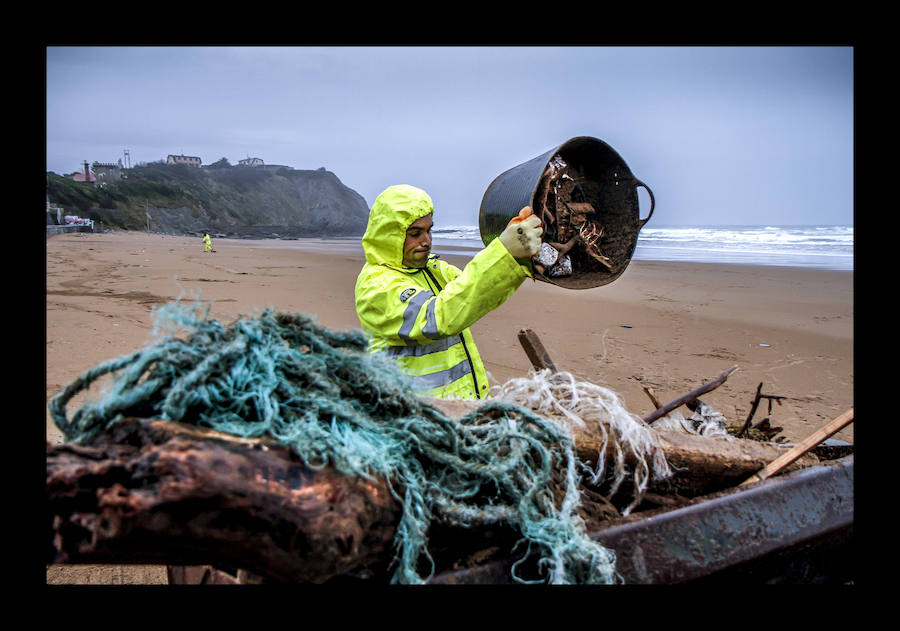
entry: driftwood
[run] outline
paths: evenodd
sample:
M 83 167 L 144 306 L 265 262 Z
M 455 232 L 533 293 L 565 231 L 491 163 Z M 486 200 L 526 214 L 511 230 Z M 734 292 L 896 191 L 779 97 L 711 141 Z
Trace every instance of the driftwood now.
M 220 568 L 239 568 L 237 583 L 241 574 L 270 582 L 323 582 L 348 576 L 382 578 L 388 576 L 396 529 L 402 510 L 383 479 L 355 480 L 330 469 L 310 470 L 291 452 L 270 441 L 245 439 L 168 421 L 129 419 L 118 423 L 90 447 L 67 444 L 47 447 L 48 563 L 168 564 L 175 582 L 230 583 L 230 577 L 210 568 L 183 567 L 210 565 Z M 757 441 L 716 439 L 659 431 L 663 452 L 677 475 L 648 489 L 664 505 L 666 495 L 696 496 L 733 486 L 778 457 L 784 450 Z M 516 539 L 504 530 L 442 534 L 436 525 L 432 552 L 447 568 L 452 557 L 457 567 L 499 543 L 507 551 Z M 578 457 L 595 464 L 601 445 L 595 437 L 575 435 Z M 478 402 L 429 400 L 450 416 L 468 413 Z M 809 453 L 790 465 L 788 471 L 819 462 Z M 607 459 L 613 459 L 613 446 L 608 446 Z
M 694 497 L 733 487 L 782 454 L 785 449 L 757 441 L 737 439 L 712 438 L 670 431 L 658 431 L 661 443 L 660 448 L 675 472 L 671 479 L 650 483 L 650 489 L 659 493 L 676 493 L 683 496 Z M 576 450 L 580 458 L 595 464 L 602 444 L 597 439 L 589 436 L 575 434 Z M 820 459 L 808 453 L 784 471 L 790 471 L 818 464 Z M 614 456 L 614 447 L 608 445 L 606 453 L 607 459 Z M 626 453 L 626 466 L 634 464 L 634 457 Z
M 654 430 L 660 436 L 660 448 L 669 463 L 675 470 L 675 474 L 671 479 L 652 485 L 651 489 L 661 492 L 676 492 L 683 495 L 696 496 L 728 488 L 736 485 L 785 452 L 784 448 L 775 445 L 753 440 L 733 438 L 729 439 L 700 436 L 665 430 Z M 574 433 L 575 450 L 579 458 L 595 466 L 602 446 L 601 441 L 591 433 Z M 479 402 L 458 400 L 428 399 L 429 402 L 449 416 L 459 417 L 477 408 Z M 806 454 L 784 471 L 789 471 L 817 464 L 821 461 L 814 454 Z M 605 458 L 608 463 L 616 459 L 616 447 L 611 440 L 606 447 Z M 625 467 L 635 464 L 633 455 L 625 453 Z
M 688 404 L 694 402 L 701 395 L 711 391 L 723 384 L 731 373 L 739 368 L 735 365 L 725 371 L 716 379 L 660 407 L 643 418 L 644 422 L 651 424 L 655 421 L 665 416 L 682 405 Z
M 559 153 L 552 157 L 539 181 L 535 195 L 535 211 L 545 225 L 546 243 L 558 251 L 558 260 L 571 251 L 573 256 L 571 275 L 576 276 L 597 269 L 610 273 L 616 273 L 622 265 L 622 260 L 614 261 L 600 250 L 606 226 L 600 224 L 595 204 L 601 204 L 603 200 L 597 197 L 596 185 L 585 179 L 578 168 L 567 163 Z M 546 277 L 546 271 L 551 276 L 570 275 L 564 272 L 557 274 L 553 272 L 554 264 L 546 270 L 543 265 L 536 265 L 538 273 Z
M 655 409 L 663 408 L 663 406 L 658 399 L 654 390 L 645 384 L 641 384 L 643 390 L 653 404 Z M 685 402 L 684 405 L 694 412 L 698 410 L 703 402 L 698 397 Z
M 401 507 L 391 495 L 385 481 L 352 479 L 329 468 L 311 470 L 288 450 L 262 440 L 249 440 L 166 421 L 129 419 L 115 425 L 101 442 L 88 447 L 72 445 L 47 446 L 47 501 L 50 536 L 47 563 L 129 563 L 192 566 L 215 563 L 217 567 L 240 567 L 273 581 L 318 582 L 353 571 L 379 572 L 389 559 Z
M 754 399 L 752 402 L 751 408 L 745 421 L 736 433 L 736 436 L 740 437 L 744 435 L 750 427 L 753 418 L 762 399 L 767 399 L 769 404 L 769 414 L 771 414 L 772 408 L 772 400 L 776 401 L 780 406 L 782 400 L 787 398 L 786 396 L 761 394 L 763 383 L 759 382 Z
M 518 334 L 518 338 L 527 356 L 536 370 L 549 369 L 553 373 L 559 372 L 536 333 L 530 329 L 521 329 Z
M 647 395 L 650 399 L 653 404 L 655 409 L 663 407 L 655 393 L 651 387 L 641 383 L 642 388 Z

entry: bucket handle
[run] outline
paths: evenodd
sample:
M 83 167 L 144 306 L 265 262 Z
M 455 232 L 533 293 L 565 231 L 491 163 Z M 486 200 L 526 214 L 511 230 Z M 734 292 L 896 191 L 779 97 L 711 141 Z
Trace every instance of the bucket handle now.
M 651 204 L 648 216 L 644 219 L 639 219 L 639 230 L 649 221 L 653 213 L 655 205 L 655 199 L 652 191 L 646 184 L 639 180 L 640 179 L 634 178 L 635 186 L 635 190 L 639 187 L 645 188 L 649 195 Z

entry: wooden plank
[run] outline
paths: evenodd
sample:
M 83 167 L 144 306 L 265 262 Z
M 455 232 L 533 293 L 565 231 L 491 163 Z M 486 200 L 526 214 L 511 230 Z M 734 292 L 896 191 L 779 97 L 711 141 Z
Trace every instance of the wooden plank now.
M 788 451 L 771 462 L 739 485 L 742 486 L 763 480 L 780 472 L 820 443 L 845 427 L 854 420 L 854 409 L 851 408 L 803 440 Z

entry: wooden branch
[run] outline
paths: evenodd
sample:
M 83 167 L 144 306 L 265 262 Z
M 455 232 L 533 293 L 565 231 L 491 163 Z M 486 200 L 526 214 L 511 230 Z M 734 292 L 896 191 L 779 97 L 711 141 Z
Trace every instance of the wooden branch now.
M 401 508 L 384 481 L 349 478 L 330 468 L 311 470 L 291 452 L 271 442 L 239 438 L 168 421 L 129 419 L 116 424 L 100 441 L 88 447 L 75 445 L 47 446 L 47 501 L 50 537 L 47 563 L 163 564 L 177 566 L 211 565 L 246 569 L 271 581 L 323 582 L 329 578 L 366 567 L 381 568 L 389 561 Z
M 661 408 L 662 406 L 651 387 L 643 384 L 641 384 L 643 390 L 647 395 L 650 399 L 653 404 L 655 409 Z
M 734 434 L 738 437 L 742 437 L 747 431 L 762 399 L 768 399 L 768 410 L 771 415 L 772 408 L 772 401 L 775 400 L 780 406 L 782 400 L 788 398 L 787 396 L 762 394 L 761 390 L 764 383 L 760 382 L 757 388 L 755 396 L 748 415 L 745 421 L 739 430 Z
M 547 243 L 553 247 L 558 251 L 558 257 L 560 258 L 569 252 L 575 244 L 580 240 L 580 234 L 575 233 L 577 234 L 570 239 L 564 244 L 548 241 Z
M 774 460 L 740 484 L 742 486 L 763 480 L 778 473 L 826 439 L 841 430 L 854 420 L 854 409 L 851 408 Z
M 650 424 L 681 406 L 696 399 L 701 395 L 711 391 L 715 389 L 725 382 L 730 374 L 739 368 L 735 365 L 722 373 L 718 378 L 682 396 L 659 408 L 642 419 L 647 423 Z
M 530 329 L 521 329 L 518 334 L 518 338 L 527 356 L 536 370 L 549 369 L 554 373 L 558 371 L 554 363 L 547 352 L 536 333 Z
M 718 439 L 672 431 L 654 430 L 660 438 L 660 450 L 675 472 L 672 478 L 650 485 L 650 490 L 661 493 L 677 492 L 692 497 L 732 487 L 782 454 L 784 449 L 775 445 L 747 439 Z M 576 431 L 573 436 L 576 453 L 581 460 L 595 467 L 603 445 L 602 439 L 595 434 Z M 474 401 L 427 398 L 429 402 L 449 416 L 460 417 L 476 409 L 481 403 Z M 818 464 L 819 460 L 814 454 L 808 454 L 791 465 L 791 470 Z M 606 446 L 605 457 L 606 462 L 615 462 L 617 456 L 615 441 L 611 439 Z M 636 462 L 633 454 L 625 452 L 625 467 L 632 467 Z M 548 415 L 564 424 L 566 419 Z
M 752 402 L 750 411 L 744 423 L 738 431 L 735 436 L 740 437 L 744 435 L 749 427 L 752 419 L 759 405 L 763 383 L 761 381 L 757 388 L 755 396 Z
M 672 479 L 650 483 L 649 490 L 667 494 L 673 491 L 688 497 L 694 497 L 730 488 L 744 479 L 784 452 L 782 448 L 758 441 L 743 439 L 724 440 L 664 430 L 658 432 L 660 440 L 660 449 L 674 471 Z M 577 433 L 574 438 L 577 456 L 592 465 L 596 465 L 603 441 L 597 437 Z M 815 455 L 809 454 L 800 460 L 791 464 L 791 470 L 819 464 L 819 460 Z M 615 462 L 615 445 L 607 445 L 605 456 L 607 462 Z M 636 462 L 633 454 L 625 453 L 625 467 L 632 467 Z

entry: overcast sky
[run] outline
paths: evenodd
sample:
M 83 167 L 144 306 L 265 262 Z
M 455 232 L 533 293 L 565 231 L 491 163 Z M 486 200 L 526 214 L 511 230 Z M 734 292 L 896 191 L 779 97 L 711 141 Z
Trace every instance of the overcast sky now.
M 132 165 L 164 159 L 169 153 L 199 156 L 206 165 L 225 157 L 233 164 L 248 156 L 300 169 L 326 168 L 371 203 L 386 186 L 405 182 L 425 189 L 434 199 L 436 226 L 476 225 L 483 193 L 496 176 L 577 136 L 592 136 L 609 143 L 656 196 L 652 225 L 754 224 L 853 224 L 853 49 L 844 47 L 352 47 L 296 48 L 48 47 L 47 52 L 46 169 L 63 175 L 81 169 L 82 161 L 116 162 L 128 148 Z M 643 210 L 650 207 L 647 195 L 639 192 Z

